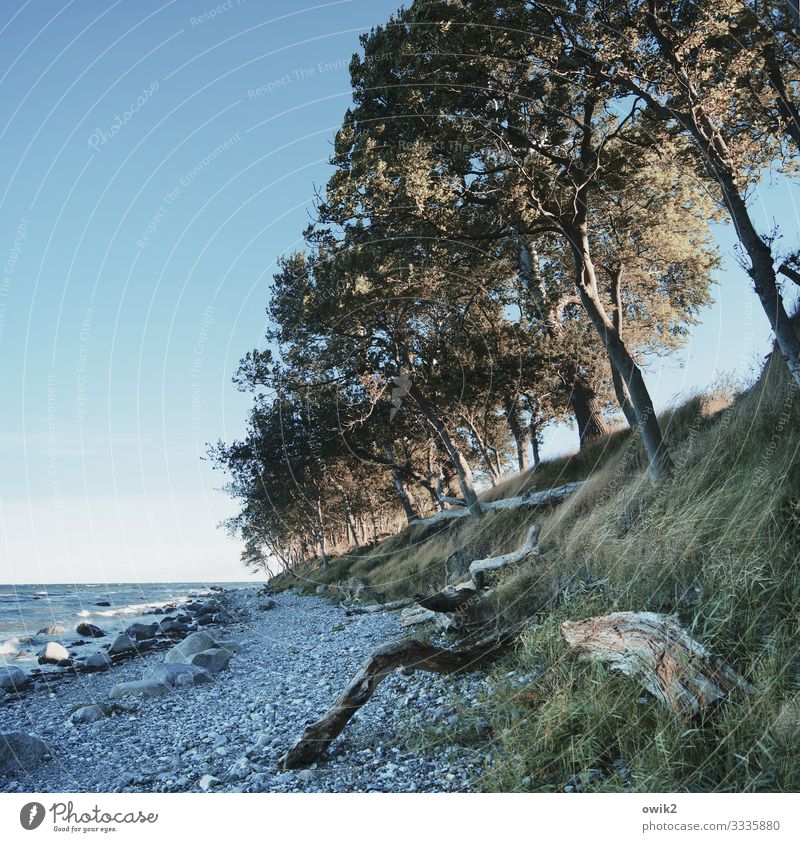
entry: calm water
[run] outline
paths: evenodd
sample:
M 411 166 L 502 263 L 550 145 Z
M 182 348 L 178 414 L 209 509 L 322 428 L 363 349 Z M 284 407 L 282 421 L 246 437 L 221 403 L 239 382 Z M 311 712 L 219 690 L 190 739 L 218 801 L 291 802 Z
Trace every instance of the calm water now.
M 75 632 L 76 625 L 83 620 L 92 623 L 110 634 L 122 631 L 133 622 L 157 608 L 169 603 L 181 604 L 194 596 L 206 594 L 216 585 L 225 588 L 252 587 L 259 583 L 251 581 L 236 583 L 164 583 L 142 584 L 110 583 L 70 585 L 0 585 L 0 665 L 14 663 L 22 667 L 34 665 L 39 652 L 46 641 L 52 639 L 61 640 L 66 644 L 80 638 Z M 61 626 L 65 630 L 63 634 L 47 637 L 36 633 L 49 626 Z M 97 602 L 109 602 L 109 606 L 98 606 Z

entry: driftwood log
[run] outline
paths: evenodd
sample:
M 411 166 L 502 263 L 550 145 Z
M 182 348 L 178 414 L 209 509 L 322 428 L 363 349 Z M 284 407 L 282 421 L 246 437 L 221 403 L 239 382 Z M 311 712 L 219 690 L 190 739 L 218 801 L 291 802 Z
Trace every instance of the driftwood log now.
M 538 554 L 537 544 L 540 531 L 539 525 L 534 524 L 529 530 L 525 540 L 520 548 L 508 554 L 474 561 L 469 565 L 469 571 L 475 588 L 479 589 L 484 586 L 486 574 L 499 570 L 510 565 L 518 563 L 533 555 Z
M 755 689 L 722 660 L 713 656 L 681 627 L 678 616 L 641 612 L 620 612 L 576 622 L 564 622 L 561 628 L 567 643 L 584 658 L 611 662 L 611 668 L 639 679 L 648 691 L 664 704 L 680 714 L 689 715 L 703 711 L 713 704 L 725 700 L 734 689 L 751 692 Z
M 367 658 L 346 688 L 336 699 L 322 718 L 305 728 L 300 737 L 278 761 L 279 767 L 286 770 L 305 767 L 316 761 L 343 730 L 350 719 L 371 697 L 380 683 L 397 668 L 405 667 L 443 674 L 449 674 L 474 669 L 512 646 L 516 640 L 516 633 L 509 632 L 479 642 L 471 647 L 459 649 L 445 649 L 410 638 L 389 642 L 379 647 Z
M 489 511 L 500 509 L 533 508 L 558 504 L 576 492 L 583 486 L 584 482 L 575 482 L 539 492 L 530 492 L 520 496 L 498 500 L 481 504 L 482 511 Z M 471 513 L 467 508 L 460 507 L 453 509 L 447 509 L 425 519 L 414 519 L 410 525 L 432 525 L 444 520 L 470 517 Z

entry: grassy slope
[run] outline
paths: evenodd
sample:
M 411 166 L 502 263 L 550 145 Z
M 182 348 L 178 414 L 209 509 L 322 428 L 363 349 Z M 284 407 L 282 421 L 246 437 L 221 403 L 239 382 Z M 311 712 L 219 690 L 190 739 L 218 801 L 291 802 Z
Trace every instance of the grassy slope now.
M 476 524 L 454 522 L 436 534 L 414 527 L 368 550 L 337 560 L 325 576 L 315 570 L 306 587 L 355 575 L 394 597 L 441 586 L 445 579 L 444 559 L 450 556 L 450 568 L 463 569 L 470 559 L 515 549 L 531 521 L 541 522 L 543 554 L 532 567 L 510 574 L 500 590 L 502 615 L 533 614 L 520 651 L 490 671 L 480 717 L 488 720 L 491 735 L 476 748 L 493 759 L 482 785 L 487 789 L 553 791 L 578 780 L 583 790 L 800 790 L 800 565 L 797 558 L 800 533 L 800 402 L 778 362 L 768 365 L 758 383 L 732 403 L 720 396 L 694 398 L 662 420 L 677 464 L 673 480 L 655 490 L 650 486 L 637 439 L 620 431 L 585 455 L 550 462 L 537 473 L 515 477 L 486 495 L 495 498 L 582 478 L 589 480 L 581 492 L 556 510 L 524 516 L 514 512 L 493 512 Z M 612 674 L 604 667 L 579 662 L 566 648 L 559 631 L 560 622 L 617 610 L 648 610 L 678 614 L 694 636 L 715 653 L 723 655 L 758 688 L 758 694 L 731 702 L 707 721 L 686 721 L 658 707 L 631 679 Z M 465 711 L 460 728 L 435 740 L 473 740 L 475 711 Z M 525 685 L 516 682 L 521 673 L 535 678 Z M 535 614 L 546 602 L 549 610 Z

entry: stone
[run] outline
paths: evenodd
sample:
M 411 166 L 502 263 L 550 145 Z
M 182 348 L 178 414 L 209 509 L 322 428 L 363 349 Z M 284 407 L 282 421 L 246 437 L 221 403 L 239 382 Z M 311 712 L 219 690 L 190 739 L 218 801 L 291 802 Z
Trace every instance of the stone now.
M 216 648 L 218 645 L 214 638 L 206 632 L 199 631 L 190 635 L 170 649 L 165 656 L 165 661 L 169 663 L 189 663 L 189 658 L 194 655 L 208 649 Z
M 276 604 L 274 600 L 268 597 L 263 596 L 258 599 L 258 606 L 259 610 L 264 611 L 270 610 L 274 608 Z
M 136 651 L 137 648 L 131 639 L 126 634 L 119 634 L 114 640 L 109 647 L 108 652 L 111 655 L 116 655 Z
M 217 647 L 220 648 L 225 649 L 232 653 L 237 654 L 241 653 L 244 649 L 244 646 L 240 642 L 232 640 L 223 640 L 218 642 Z
M 57 642 L 52 641 L 47 643 L 39 655 L 38 660 L 38 664 L 55 664 L 61 666 L 69 666 L 71 663 L 69 653 L 63 645 Z
M 199 782 L 200 789 L 206 792 L 222 783 L 219 778 L 217 778 L 209 774 L 204 774 L 201 778 Z
M 110 716 L 113 710 L 112 706 L 100 704 L 85 705 L 79 708 L 72 713 L 70 720 L 74 725 L 91 724 L 100 721 Z
M 161 621 L 159 625 L 159 629 L 162 634 L 172 634 L 189 633 L 189 625 L 172 618 L 168 618 Z
M 148 640 L 153 638 L 157 635 L 159 628 L 159 623 L 146 624 L 140 623 L 134 623 L 126 629 L 126 635 L 130 638 L 137 641 Z
M 171 688 L 167 685 L 159 681 L 153 680 L 141 680 L 120 683 L 111 688 L 109 692 L 109 698 L 116 699 L 132 696 L 140 696 L 149 698 L 163 695 L 170 692 Z
M 326 584 L 321 584 L 316 587 L 315 592 L 317 594 L 324 594 L 326 593 L 328 589 L 328 585 Z
M 190 664 L 176 663 L 168 663 L 164 662 L 147 668 L 142 675 L 143 679 L 158 681 L 171 687 L 182 686 L 193 686 L 208 683 L 213 680 L 211 674 L 204 668 Z
M 87 657 L 84 663 L 84 668 L 91 670 L 102 670 L 110 668 L 112 666 L 113 662 L 110 656 L 104 652 L 98 652 Z
M 84 637 L 98 638 L 106 636 L 106 632 L 91 623 L 85 622 L 81 622 L 76 627 L 76 633 Z
M 0 733 L 0 774 L 6 774 L 21 770 L 29 770 L 51 754 L 49 747 L 43 740 L 35 736 L 22 732 Z
M 101 607 L 110 607 L 111 603 L 108 601 L 99 601 L 95 603 L 96 606 Z
M 215 622 L 214 615 L 208 614 L 199 615 L 196 622 L 198 626 L 204 626 L 213 624 Z
M 233 763 L 226 773 L 226 778 L 230 781 L 239 781 L 244 779 L 247 777 L 250 770 L 250 761 L 245 757 L 241 757 Z
M 57 625 L 41 628 L 37 633 L 37 635 L 59 635 L 65 633 L 66 629 L 62 627 Z
M 11 693 L 24 689 L 30 682 L 30 678 L 23 670 L 18 667 L 12 665 L 10 666 L 0 667 L 0 688 L 5 691 Z
M 218 648 L 211 648 L 195 654 L 188 659 L 188 663 L 194 666 L 203 668 L 213 674 L 216 674 L 225 669 L 231 657 L 232 653 L 226 649 Z

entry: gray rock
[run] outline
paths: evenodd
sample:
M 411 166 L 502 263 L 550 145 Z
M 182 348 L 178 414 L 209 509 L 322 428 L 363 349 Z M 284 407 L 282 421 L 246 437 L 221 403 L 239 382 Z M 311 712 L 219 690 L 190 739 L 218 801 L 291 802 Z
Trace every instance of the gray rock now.
M 99 638 L 106 636 L 106 632 L 91 623 L 85 622 L 81 622 L 76 627 L 76 633 L 84 637 Z
M 74 711 L 70 718 L 71 722 L 76 725 L 91 724 L 104 719 L 111 715 L 113 708 L 111 706 L 100 704 L 89 704 L 81 707 Z
M 65 633 L 66 629 L 62 627 L 57 625 L 41 628 L 37 633 L 37 635 L 59 635 Z
M 272 610 L 276 605 L 275 601 L 268 597 L 263 596 L 258 599 L 258 608 L 263 611 Z
M 172 618 L 168 618 L 160 622 L 159 626 L 161 634 L 167 634 L 188 633 L 189 629 L 189 625 Z
M 193 686 L 211 682 L 213 680 L 211 674 L 204 668 L 190 664 L 176 663 L 168 663 L 164 662 L 147 668 L 143 674 L 143 679 L 161 682 L 171 687 L 186 686 Z
M 102 670 L 110 668 L 112 666 L 113 662 L 110 656 L 104 652 L 98 652 L 87 657 L 84 663 L 85 668 L 92 670 Z
M 197 617 L 197 626 L 204 626 L 213 624 L 215 622 L 214 615 L 204 614 Z
M 169 663 L 189 663 L 189 658 L 194 655 L 205 650 L 217 647 L 217 643 L 211 635 L 206 632 L 199 631 L 190 635 L 167 652 L 164 660 Z
M 217 647 L 228 650 L 230 652 L 236 654 L 240 653 L 244 650 L 244 646 L 240 642 L 232 640 L 222 640 L 218 642 Z
M 232 653 L 226 649 L 216 648 L 211 648 L 190 656 L 187 662 L 194 666 L 203 668 L 213 674 L 217 674 L 226 667 L 231 657 Z
M 217 778 L 209 774 L 207 774 L 202 776 L 199 782 L 200 789 L 206 792 L 222 783 L 219 778 Z
M 111 603 L 108 601 L 99 601 L 95 603 L 96 606 L 103 607 L 110 607 Z
M 141 680 L 120 683 L 111 688 L 109 692 L 109 698 L 116 699 L 132 696 L 141 696 L 147 698 L 163 695 L 170 692 L 171 688 L 167 685 L 159 681 L 153 680 Z
M 71 664 L 69 653 L 63 645 L 57 642 L 51 641 L 45 645 L 38 657 L 38 664 L 55 664 L 61 666 L 67 666 Z
M 38 737 L 21 732 L 0 733 L 0 774 L 6 774 L 20 770 L 29 770 L 51 754 L 48 745 Z
M 109 647 L 108 652 L 111 655 L 123 654 L 129 652 L 136 651 L 137 648 L 131 639 L 126 634 L 119 634 L 114 640 Z
M 250 770 L 250 761 L 245 757 L 241 757 L 233 763 L 226 773 L 227 780 L 232 781 L 239 781 L 244 779 L 247 777 Z
M 159 623 L 146 624 L 140 623 L 134 623 L 126 629 L 126 635 L 130 638 L 137 641 L 148 640 L 153 638 L 157 635 L 159 628 Z
M 30 678 L 23 670 L 18 667 L 12 665 L 10 666 L 0 667 L 0 688 L 5 691 L 12 693 L 24 689 L 30 682 Z
M 321 584 L 316 587 L 315 592 L 317 594 L 322 594 L 326 593 L 328 589 L 328 585 L 326 584 Z

